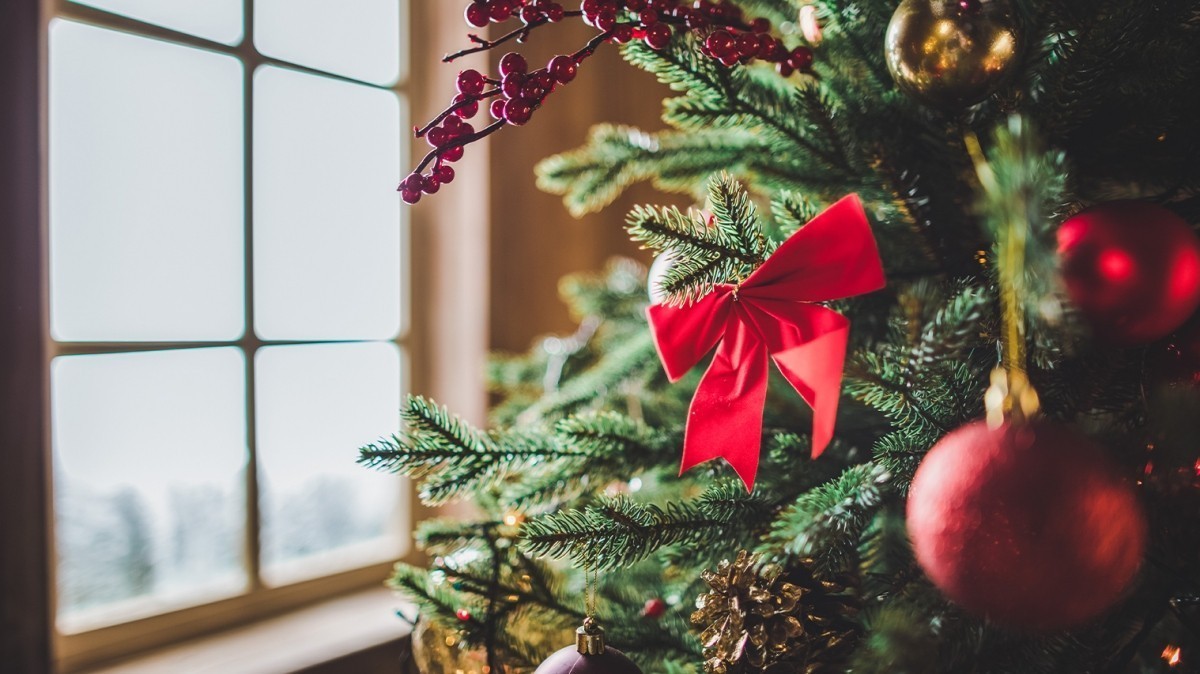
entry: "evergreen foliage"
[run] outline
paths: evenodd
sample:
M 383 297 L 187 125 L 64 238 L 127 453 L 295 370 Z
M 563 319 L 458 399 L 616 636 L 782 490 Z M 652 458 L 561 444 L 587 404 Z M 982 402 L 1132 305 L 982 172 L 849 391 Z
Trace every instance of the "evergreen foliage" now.
M 1162 672 L 1165 643 L 1200 653 L 1200 489 L 1194 479 L 1200 462 L 1200 398 L 1195 389 L 1158 387 L 1147 349 L 1117 349 L 1092 337 L 1078 324 L 1059 284 L 1054 234 L 1061 220 L 1089 205 L 1116 197 L 1154 200 L 1200 223 L 1200 4 L 1195 0 L 1017 0 L 1027 44 L 1018 76 L 980 105 L 956 112 L 927 109 L 895 88 L 883 59 L 883 37 L 895 0 L 816 0 L 825 40 L 816 48 L 815 77 L 782 78 L 761 66 L 726 68 L 700 54 L 696 38 L 682 33 L 660 52 L 635 41 L 622 48 L 628 63 L 654 74 L 676 93 L 665 102 L 663 133 L 611 125 L 597 126 L 581 148 L 545 160 L 538 168 L 539 186 L 560 195 L 572 214 L 598 211 L 638 181 L 697 198 L 695 211 L 641 205 L 625 221 L 634 239 L 674 260 L 663 284 L 670 302 L 684 304 L 751 273 L 785 238 L 838 198 L 857 191 L 870 217 L 890 279 L 887 291 L 831 305 L 853 321 L 836 439 L 820 460 L 809 459 L 809 410 L 789 388 L 774 381 L 768 396 L 758 489 L 748 496 L 725 465 L 712 463 L 678 476 L 683 430 L 699 373 L 668 385 L 645 325 L 645 268 L 619 260 L 601 273 L 570 277 L 560 290 L 582 325 L 576 335 L 543 339 L 526 354 L 500 356 L 491 365 L 494 431 L 477 430 L 425 398 L 408 399 L 402 432 L 361 449 L 362 464 L 420 479 L 422 499 L 431 504 L 470 498 L 481 510 L 478 522 L 434 520 L 421 527 L 420 542 L 437 556 L 430 569 L 400 565 L 391 583 L 504 667 L 527 671 L 555 647 L 537 635 L 573 628 L 582 617 L 583 568 L 601 570 L 602 614 L 611 640 L 651 673 L 698 673 L 703 648 L 687 624 L 704 570 L 746 548 L 783 567 L 804 563 L 826 578 L 848 579 L 861 604 L 861 641 L 846 672 Z M 1014 219 L 1029 227 L 1023 300 L 1030 378 L 1040 393 L 1044 414 L 1094 435 L 1140 485 L 1154 536 L 1148 560 L 1130 595 L 1105 618 L 1067 634 L 1029 635 L 1006 630 L 958 610 L 927 581 L 911 555 L 903 524 L 906 491 L 923 456 L 943 435 L 982 416 L 988 373 L 999 361 L 1001 304 L 996 275 L 996 233 Z M 794 23 L 801 0 L 736 0 L 749 14 Z M 658 619 L 641 614 L 648 599 L 664 599 L 669 610 Z M 977 139 L 991 173 L 977 173 L 971 139 Z

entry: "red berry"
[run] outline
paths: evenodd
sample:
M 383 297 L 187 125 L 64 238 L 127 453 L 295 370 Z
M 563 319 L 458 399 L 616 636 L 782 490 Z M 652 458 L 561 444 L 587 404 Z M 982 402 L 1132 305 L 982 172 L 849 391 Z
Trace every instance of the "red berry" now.
M 448 162 L 452 162 L 457 161 L 463 157 L 464 151 L 463 146 L 455 146 L 446 149 L 440 153 L 440 158 Z
M 477 100 L 472 100 L 468 103 L 465 103 L 460 107 L 455 110 L 455 114 L 460 118 L 465 119 L 473 118 L 478 112 L 479 108 L 479 104 Z M 469 100 L 465 95 L 459 94 L 454 99 L 454 104 L 459 104 Z
M 425 178 L 422 185 L 422 191 L 427 194 L 435 194 L 440 188 L 441 183 L 435 175 L 432 175 Z
M 430 146 L 437 148 L 445 144 L 448 139 L 448 134 L 445 128 L 439 127 L 435 127 L 426 132 L 426 139 Z
M 705 28 L 709 25 L 709 20 L 702 10 L 694 9 L 687 12 L 685 20 L 686 25 L 689 29 L 698 30 Z
M 715 57 L 720 58 L 724 57 L 730 54 L 734 51 L 736 44 L 735 40 L 731 34 L 724 30 L 716 30 L 705 40 L 705 45 L 708 49 Z
M 779 74 L 784 77 L 790 77 L 794 72 L 795 70 L 788 60 L 784 60 L 777 63 L 776 69 Z
M 485 81 L 484 76 L 474 69 L 468 69 L 460 72 L 457 79 L 457 89 L 460 93 L 470 95 L 476 95 L 482 92 L 485 85 Z
M 765 34 L 760 34 L 759 39 L 760 47 L 757 56 L 761 59 L 771 61 L 776 61 L 777 47 L 777 43 L 775 39 Z
M 646 4 L 646 0 L 626 0 L 625 4 L 628 9 L 632 11 L 636 12 L 640 11 L 645 8 Z
M 648 26 L 657 22 L 658 20 L 658 13 L 652 9 L 644 9 L 639 14 L 639 21 L 644 25 Z
M 512 17 L 513 8 L 509 3 L 502 0 L 495 0 L 489 7 L 489 15 L 492 21 L 499 23 L 507 20 Z
M 501 88 L 503 96 L 510 99 L 519 97 L 521 89 L 525 81 L 525 76 L 521 73 L 511 73 L 504 76 L 502 81 Z
M 470 621 L 472 617 L 470 612 L 464 608 L 459 608 L 455 614 L 458 620 L 464 622 Z
M 504 118 L 504 109 L 506 102 L 504 99 L 495 99 L 490 103 L 489 111 L 492 117 L 498 120 Z
M 488 25 L 490 18 L 487 7 L 481 3 L 476 2 L 467 6 L 464 14 L 466 22 L 473 27 L 481 28 Z
M 420 191 L 421 186 L 423 183 L 423 175 L 416 173 L 412 173 L 402 181 L 399 187 L 400 191 Z
M 810 71 L 814 58 L 814 54 L 812 49 L 806 46 L 798 46 L 791 52 L 788 61 L 795 69 L 804 72 Z
M 754 33 L 765 33 L 769 31 L 771 26 L 770 22 L 768 19 L 760 17 L 755 19 L 751 23 L 751 28 Z
M 578 65 L 572 57 L 564 55 L 554 56 L 547 66 L 547 70 L 552 77 L 558 82 L 565 84 L 570 82 L 576 77 L 577 73 Z
M 660 598 L 655 598 L 646 601 L 643 608 L 643 616 L 653 619 L 661 618 L 666 612 L 668 607 L 665 601 Z
M 442 185 L 447 184 L 452 182 L 455 177 L 455 172 L 453 168 L 447 165 L 439 165 L 434 170 L 434 174 Z
M 547 18 L 550 22 L 560 22 L 564 17 L 564 10 L 562 6 L 556 3 L 552 3 L 544 7 L 544 11 Z
M 644 40 L 649 47 L 656 50 L 664 49 L 669 43 L 671 38 L 671 29 L 665 24 L 660 22 L 650 25 L 646 30 L 646 34 Z
M 539 78 L 529 78 L 522 88 L 520 98 L 524 99 L 532 103 L 540 102 L 547 92 L 540 84 Z
M 601 0 L 583 0 L 580 5 L 580 9 L 585 15 L 594 17 L 596 15 L 604 8 L 604 2 Z
M 601 31 L 609 31 L 616 25 L 617 19 L 616 11 L 612 9 L 606 8 L 596 15 L 593 21 L 595 27 Z
M 467 122 L 463 122 L 452 131 L 452 137 L 456 138 L 469 135 L 475 132 L 474 126 Z
M 412 205 L 418 203 L 422 196 L 421 192 L 416 190 L 402 189 L 400 192 L 402 200 L 406 203 Z
M 504 112 L 504 117 L 507 122 L 518 126 L 523 125 L 528 122 L 532 114 L 532 108 L 529 103 L 521 99 L 511 99 L 505 103 Z
M 502 77 L 512 74 L 524 74 L 527 70 L 527 63 L 523 56 L 515 52 L 511 52 L 504 55 L 499 62 L 499 70 Z
M 636 30 L 631 26 L 627 24 L 621 24 L 614 27 L 611 39 L 614 42 L 618 44 L 624 44 L 630 42 L 633 38 Z
M 519 15 L 522 22 L 528 25 L 533 23 L 541 19 L 543 15 L 541 11 L 537 8 L 532 6 L 525 6 L 520 11 Z
M 758 52 L 760 47 L 757 35 L 752 33 L 741 33 L 736 39 L 736 47 L 737 53 L 740 58 L 747 59 L 754 57 Z

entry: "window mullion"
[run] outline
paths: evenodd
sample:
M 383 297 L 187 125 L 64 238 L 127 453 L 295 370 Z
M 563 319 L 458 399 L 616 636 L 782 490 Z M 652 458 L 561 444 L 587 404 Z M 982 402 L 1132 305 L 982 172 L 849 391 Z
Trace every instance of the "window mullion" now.
M 253 85 L 258 56 L 254 44 L 255 0 L 244 0 L 243 7 L 244 36 L 240 51 L 243 60 L 244 216 L 244 289 L 246 360 L 247 448 L 245 528 L 244 551 L 249 592 L 256 592 L 264 587 L 262 576 L 260 489 L 259 476 L 255 362 L 259 343 L 255 327 L 254 286 L 254 98 Z

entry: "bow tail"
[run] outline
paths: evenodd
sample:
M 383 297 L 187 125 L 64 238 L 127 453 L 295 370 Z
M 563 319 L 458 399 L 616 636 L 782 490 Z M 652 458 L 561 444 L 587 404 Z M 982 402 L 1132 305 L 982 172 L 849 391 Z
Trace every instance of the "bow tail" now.
M 812 455 L 816 459 L 832 440 L 837 415 L 843 370 L 849 332 L 849 321 L 839 314 L 823 307 L 810 305 L 804 309 L 808 314 L 815 314 L 812 324 L 821 326 L 810 340 L 773 352 L 772 358 L 783 375 L 813 410 Z
M 748 325 L 734 315 L 729 318 L 727 331 L 691 402 L 685 434 L 681 473 L 699 464 L 718 458 L 725 458 L 748 489 L 752 491 L 759 461 L 764 407 L 768 376 L 768 354 L 766 346 Z

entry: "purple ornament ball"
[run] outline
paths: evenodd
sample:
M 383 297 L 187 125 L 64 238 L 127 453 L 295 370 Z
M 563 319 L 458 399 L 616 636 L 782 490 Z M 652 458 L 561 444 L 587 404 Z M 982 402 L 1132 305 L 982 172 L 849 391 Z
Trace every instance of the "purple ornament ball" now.
M 559 650 L 551 655 L 535 670 L 534 674 L 642 674 L 640 668 L 620 651 L 611 647 L 605 647 L 604 652 L 596 655 L 585 655 L 580 653 L 577 646 L 572 645 Z

